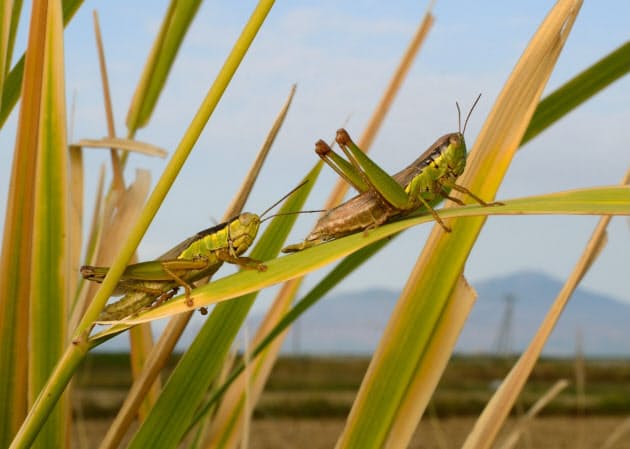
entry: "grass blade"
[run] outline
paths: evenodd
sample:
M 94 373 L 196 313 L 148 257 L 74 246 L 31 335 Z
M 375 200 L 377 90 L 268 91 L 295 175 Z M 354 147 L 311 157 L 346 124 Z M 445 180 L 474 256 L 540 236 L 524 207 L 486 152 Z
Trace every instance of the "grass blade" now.
M 81 256 L 83 241 L 82 237 L 84 208 L 83 201 L 84 178 L 83 161 L 83 155 L 82 150 L 69 147 L 69 179 L 70 177 L 69 194 L 71 203 L 70 210 L 70 218 L 69 231 L 72 236 L 70 252 L 70 267 L 76 267 L 81 265 Z M 79 273 L 72 269 L 69 276 L 69 284 L 71 289 L 73 289 L 73 297 L 70 303 L 70 313 L 71 315 L 79 296 L 81 284 L 79 280 Z M 99 187 L 101 189 L 103 175 L 101 172 Z M 90 250 L 89 247 L 87 253 L 89 254 Z
M 525 415 L 521 417 L 515 427 L 498 449 L 512 449 L 517 443 L 523 433 L 531 423 L 534 417 L 565 388 L 569 385 L 569 381 L 565 379 L 560 379 L 543 395 L 532 405 Z
M 4 75 L 8 74 L 8 65 L 11 60 L 12 62 L 13 53 L 15 44 L 15 40 L 20 19 L 23 5 L 23 0 L 16 0 L 11 2 L 12 4 L 11 18 L 6 53 L 6 57 L 4 69 L 5 70 Z
M 418 373 L 414 378 L 408 389 L 409 393 L 402 401 L 399 410 L 399 415 L 414 417 L 421 415 L 426 408 L 439 381 L 449 359 L 443 354 L 451 354 L 456 344 L 460 333 L 476 300 L 477 295 L 473 288 L 468 284 L 464 277 L 460 276 L 454 290 L 453 296 L 454 300 L 447 303 L 441 319 L 436 327 L 432 338 L 427 347 L 423 362 L 418 368 Z M 417 425 L 417 419 L 399 419 L 394 422 L 384 448 L 393 449 L 407 446 L 412 437 Z
M 568 113 L 618 79 L 630 72 L 630 41 L 623 45 L 576 76 L 542 100 L 538 106 L 522 139 L 521 145 L 525 144 Z
M 88 147 L 105 149 L 114 148 L 126 151 L 131 151 L 151 156 L 155 156 L 163 158 L 169 155 L 167 151 L 154 145 L 148 143 L 130 139 L 111 137 L 107 137 L 100 139 L 83 139 L 72 145 L 83 147 Z
M 6 448 L 26 415 L 27 405 L 27 380 L 28 322 L 30 293 L 31 247 L 33 240 L 34 193 L 36 174 L 38 135 L 42 97 L 41 87 L 42 83 L 46 24 L 46 2 L 40 1 L 33 4 L 28 42 L 29 51 L 24 80 L 24 93 L 21 104 L 6 212 L 2 251 L 0 263 L 0 343 L 2 347 L 0 354 L 0 392 L 2 411 L 0 415 L 0 445 Z
M 3 1 L 0 5 L 0 102 L 1 104 L 2 91 L 7 70 L 6 68 L 10 60 L 10 35 L 13 12 L 13 1 Z
M 600 449 L 611 449 L 618 446 L 617 445 L 626 434 L 630 435 L 630 418 L 627 418 L 621 422 L 610 434 L 602 445 Z
M 93 19 L 95 36 L 101 76 L 103 94 L 105 111 L 108 134 L 108 137 L 112 138 L 116 137 L 113 109 L 111 102 L 111 97 L 109 79 L 105 57 L 105 51 L 100 28 L 100 24 L 97 11 L 93 10 Z M 115 148 L 110 148 L 110 158 L 112 166 L 112 189 L 118 191 L 122 191 L 124 187 L 122 168 L 118 152 Z
M 155 42 L 131 103 L 126 122 L 130 135 L 134 135 L 136 130 L 146 125 L 155 106 L 185 35 L 201 3 L 201 0 L 185 1 L 172 0 L 161 27 L 160 32 Z
M 435 227 L 403 291 L 362 384 L 343 433 L 337 444 L 338 448 L 371 448 L 382 447 L 393 427 L 398 426 L 398 421 L 419 422 L 422 410 L 408 416 L 403 416 L 401 406 L 410 393 L 420 394 L 410 389 L 425 359 L 427 347 L 463 268 L 469 253 L 484 222 L 484 218 L 469 219 L 458 219 L 446 222 L 452 226 L 453 232 L 447 235 L 441 228 Z M 580 6 L 576 2 L 560 1 L 542 24 L 518 63 L 502 91 L 471 152 L 467 169 L 459 182 L 486 200 L 493 198 L 515 152 L 573 23 Z
M 283 288 L 262 324 L 256 338 L 254 356 L 259 356 L 255 361 L 255 384 L 250 388 L 259 395 L 281 347 L 281 341 L 273 341 L 291 324 L 293 320 L 320 298 L 322 295 L 308 295 L 308 300 L 284 316 L 286 309 L 290 306 L 301 283 L 301 279 L 293 279 Z M 408 72 L 433 22 L 433 17 L 428 10 L 406 50 L 386 90 L 372 115 L 359 143 L 364 152 L 368 150 Z M 242 381 L 240 385 L 235 385 L 228 394 L 232 398 L 223 403 L 213 427 L 213 432 L 224 447 L 234 447 L 240 437 L 241 429 L 233 427 L 228 431 L 216 431 L 217 428 L 234 425 L 241 426 L 243 420 L 235 416 L 249 412 L 241 407 L 247 403 L 256 402 L 257 398 L 243 397 L 245 385 Z M 327 201 L 327 208 L 340 202 L 347 191 L 348 185 L 340 179 Z M 244 367 L 242 363 L 231 373 L 229 382 L 224 383 L 220 392 L 216 390 L 213 395 L 214 400 L 235 380 Z M 205 406 L 209 407 L 212 403 L 212 399 Z M 266 355 L 260 355 L 264 349 Z M 267 348 L 271 343 L 273 348 Z M 226 404 L 229 400 L 232 406 Z M 335 270 L 338 275 L 340 270 Z
M 30 280 L 31 284 L 29 366 L 29 396 L 34 399 L 47 382 L 67 343 L 67 329 L 69 285 L 66 273 L 70 272 L 69 235 L 68 228 L 69 224 L 68 159 L 66 136 L 66 119 L 63 52 L 63 33 L 61 3 L 49 2 L 46 12 L 45 35 L 45 45 L 42 84 L 42 101 L 39 126 L 39 144 L 38 148 L 33 239 L 33 253 Z M 70 407 L 69 398 L 66 394 L 57 404 L 36 440 L 35 448 L 55 448 L 64 446 L 69 436 Z

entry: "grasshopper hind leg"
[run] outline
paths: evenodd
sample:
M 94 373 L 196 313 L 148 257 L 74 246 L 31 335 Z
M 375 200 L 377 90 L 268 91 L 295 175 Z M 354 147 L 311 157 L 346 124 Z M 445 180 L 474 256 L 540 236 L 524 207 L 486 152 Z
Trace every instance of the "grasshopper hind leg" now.
M 184 288 L 186 296 L 186 304 L 189 308 L 193 306 L 193 302 L 190 297 L 192 288 L 191 285 L 186 282 L 174 272 L 168 268 L 167 264 L 163 264 L 163 268 L 165 272 L 169 274 L 178 284 Z M 169 297 L 159 302 L 161 303 L 173 296 L 174 293 L 169 296 Z M 158 299 L 158 300 L 162 298 L 162 294 Z M 177 291 L 177 289 L 174 290 Z

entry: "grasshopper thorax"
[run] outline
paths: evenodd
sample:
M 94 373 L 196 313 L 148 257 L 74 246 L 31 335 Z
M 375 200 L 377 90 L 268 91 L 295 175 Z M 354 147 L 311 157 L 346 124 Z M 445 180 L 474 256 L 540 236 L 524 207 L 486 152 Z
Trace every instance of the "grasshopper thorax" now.
M 422 155 L 411 165 L 420 165 L 422 168 L 427 167 L 434 170 L 433 177 L 440 177 L 453 171 L 459 175 L 464 170 L 467 153 L 466 143 L 462 132 L 453 132 L 455 133 L 446 134 L 442 136 Z
M 261 221 L 259 216 L 253 213 L 244 212 L 230 222 L 228 226 L 229 238 L 231 241 L 232 246 L 239 255 L 245 252 L 253 242 L 255 240 Z

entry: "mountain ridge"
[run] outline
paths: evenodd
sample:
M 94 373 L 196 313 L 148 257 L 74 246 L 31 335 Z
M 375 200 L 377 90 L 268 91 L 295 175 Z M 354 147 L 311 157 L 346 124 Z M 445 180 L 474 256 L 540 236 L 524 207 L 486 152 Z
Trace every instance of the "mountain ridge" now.
M 521 271 L 471 283 L 478 293 L 478 299 L 458 340 L 456 352 L 473 353 L 521 352 L 535 333 L 552 303 L 562 287 L 562 282 L 546 274 L 534 271 Z M 379 288 L 368 288 L 360 291 L 332 294 L 324 298 L 303 316 L 285 345 L 285 351 L 312 354 L 370 354 L 376 346 L 400 292 Z M 571 297 L 543 352 L 547 355 L 564 356 L 572 355 L 579 349 L 589 356 L 630 356 L 630 342 L 626 329 L 630 327 L 630 305 L 600 293 L 578 288 Z M 508 321 L 506 307 L 508 294 L 512 296 L 512 319 L 508 331 L 500 331 L 502 324 Z

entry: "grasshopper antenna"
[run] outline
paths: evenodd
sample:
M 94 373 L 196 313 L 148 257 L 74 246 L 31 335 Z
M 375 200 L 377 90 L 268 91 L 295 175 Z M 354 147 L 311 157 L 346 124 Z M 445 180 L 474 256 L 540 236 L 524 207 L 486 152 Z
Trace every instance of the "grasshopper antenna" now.
M 260 216 L 261 218 L 286 199 L 306 184 L 308 183 L 308 180 L 306 180 L 299 185 L 286 194 L 281 198 L 264 211 Z
M 319 209 L 317 210 L 311 210 L 295 211 L 282 213 L 274 214 L 265 218 L 261 220 L 261 223 L 275 217 L 280 216 L 284 216 L 301 214 L 310 213 L 320 213 L 328 211 L 324 209 Z
M 481 97 L 481 93 L 480 93 L 474 102 L 467 115 L 464 123 L 464 127 L 461 133 L 464 134 L 465 132 L 468 121 L 474 109 L 478 103 Z M 461 126 L 461 118 L 460 114 L 459 105 L 457 105 L 459 119 L 459 123 Z

